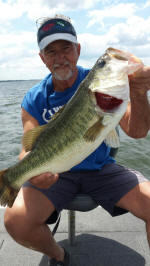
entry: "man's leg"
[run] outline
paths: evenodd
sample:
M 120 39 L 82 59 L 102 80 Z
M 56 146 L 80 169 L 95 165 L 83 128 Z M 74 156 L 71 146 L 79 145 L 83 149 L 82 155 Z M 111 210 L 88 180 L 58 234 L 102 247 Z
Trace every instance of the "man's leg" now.
M 26 187 L 21 189 L 14 203 L 12 208 L 7 208 L 5 214 L 4 221 L 6 228 L 8 232 L 13 238 L 17 242 L 22 245 L 31 249 L 41 252 L 45 254 L 51 258 L 54 258 L 59 261 L 63 261 L 64 257 L 64 251 L 55 241 L 48 226 L 45 223 L 45 222 L 55 209 L 54 206 L 48 198 L 39 191 L 31 187 Z
M 145 221 L 146 225 L 147 236 L 149 244 L 150 247 L 150 182 L 143 182 L 139 184 L 130 191 L 117 202 L 116 206 L 129 210 L 132 214 Z

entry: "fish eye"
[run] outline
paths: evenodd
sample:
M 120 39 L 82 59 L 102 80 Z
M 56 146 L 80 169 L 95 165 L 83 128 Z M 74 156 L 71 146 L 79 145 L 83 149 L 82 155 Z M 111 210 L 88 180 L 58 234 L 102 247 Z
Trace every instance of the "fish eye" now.
M 100 68 L 104 67 L 104 66 L 106 63 L 107 62 L 103 59 L 99 59 L 98 62 L 98 67 L 100 67 Z

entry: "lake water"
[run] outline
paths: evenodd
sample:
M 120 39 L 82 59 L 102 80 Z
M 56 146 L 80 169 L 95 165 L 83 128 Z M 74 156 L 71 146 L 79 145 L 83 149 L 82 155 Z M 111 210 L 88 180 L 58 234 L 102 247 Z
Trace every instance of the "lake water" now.
M 8 167 L 17 162 L 19 153 L 21 149 L 22 128 L 21 117 L 21 109 L 20 107 L 23 97 L 28 89 L 38 82 L 37 80 L 27 81 L 10 81 L 0 82 L 0 170 Z M 121 141 L 119 150 L 116 159 L 118 163 L 122 164 L 140 171 L 148 178 L 150 179 L 150 131 L 146 138 L 136 140 L 131 138 L 127 136 L 120 129 L 120 137 Z

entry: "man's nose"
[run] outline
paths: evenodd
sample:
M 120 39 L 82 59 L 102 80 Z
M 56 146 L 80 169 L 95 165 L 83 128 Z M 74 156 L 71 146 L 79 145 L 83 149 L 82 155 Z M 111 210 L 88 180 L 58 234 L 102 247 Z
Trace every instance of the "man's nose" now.
M 56 63 L 59 62 L 59 63 L 64 62 L 65 56 L 65 54 L 61 51 L 59 52 L 57 52 L 55 57 L 55 61 Z

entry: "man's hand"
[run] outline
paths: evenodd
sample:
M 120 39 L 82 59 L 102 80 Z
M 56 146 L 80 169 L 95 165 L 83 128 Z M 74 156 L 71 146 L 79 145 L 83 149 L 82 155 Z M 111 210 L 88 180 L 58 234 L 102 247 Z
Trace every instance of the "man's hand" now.
M 148 90 L 150 90 L 150 66 L 144 66 L 143 64 L 143 67 L 132 75 L 129 75 L 130 88 L 130 92 L 131 98 L 134 97 L 142 96 L 146 95 Z
M 57 180 L 58 180 L 59 176 L 58 174 L 53 174 L 49 172 L 45 173 L 44 173 L 37 176 L 33 177 L 29 180 L 29 182 L 39 188 L 46 189 L 53 185 Z
M 145 66 L 143 65 L 140 69 L 133 74 L 129 75 L 130 89 L 130 101 L 128 104 L 126 112 L 122 119 L 121 118 L 120 124 L 125 133 L 129 136 L 135 138 L 142 138 L 146 137 L 148 132 L 150 129 L 150 103 L 147 94 L 148 90 L 150 90 L 150 68 L 149 66 Z

